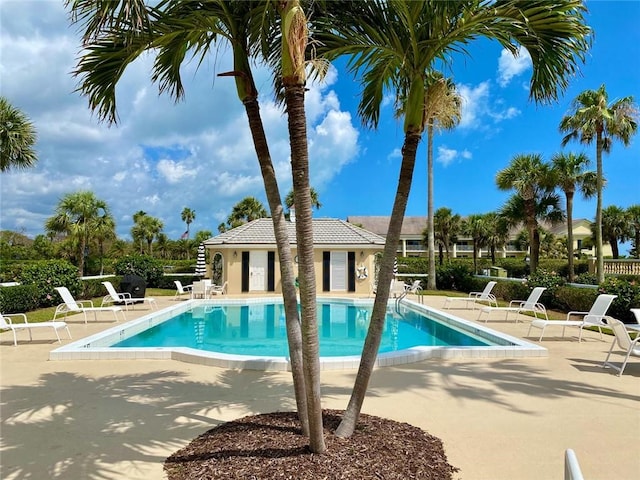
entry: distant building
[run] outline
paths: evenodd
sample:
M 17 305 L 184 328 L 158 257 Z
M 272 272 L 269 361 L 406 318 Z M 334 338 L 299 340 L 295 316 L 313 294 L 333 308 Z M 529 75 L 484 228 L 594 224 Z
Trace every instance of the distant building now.
M 397 252 L 399 256 L 408 257 L 422 257 L 427 256 L 428 249 L 423 242 L 427 221 L 426 217 L 416 216 L 408 216 L 404 218 Z M 390 218 L 386 216 L 348 216 L 347 221 L 383 237 L 387 234 Z M 586 219 L 573 220 L 574 252 L 591 256 L 595 256 L 595 247 L 583 248 L 583 241 L 591 236 L 590 221 Z M 505 246 L 496 252 L 497 257 L 501 258 L 512 257 L 525 257 L 529 251 L 518 249 L 515 245 L 515 240 L 523 228 L 513 229 Z M 473 254 L 473 242 L 471 238 L 459 234 L 450 252 L 452 258 L 471 258 Z M 542 228 L 558 237 L 567 237 L 567 227 L 566 222 L 555 226 L 542 225 Z M 603 251 L 605 257 L 612 255 L 610 244 L 604 242 Z M 479 257 L 489 257 L 491 252 L 486 248 L 482 248 L 479 253 Z

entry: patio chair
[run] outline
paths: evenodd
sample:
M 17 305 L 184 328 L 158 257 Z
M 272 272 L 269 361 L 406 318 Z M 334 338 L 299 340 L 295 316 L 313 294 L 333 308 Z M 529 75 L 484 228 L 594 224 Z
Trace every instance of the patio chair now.
M 610 367 L 617 371 L 619 376 L 621 376 L 631 355 L 640 357 L 640 335 L 637 335 L 635 339 L 632 340 L 628 331 L 624 323 L 619 320 L 609 317 L 608 320 L 608 326 L 613 332 L 615 337 L 608 354 L 602 366 L 605 367 Z M 624 356 L 624 360 L 620 368 L 608 362 L 616 343 L 621 350 Z
M 637 323 L 640 324 L 640 308 L 631 308 L 630 310 L 633 314 Z
M 226 294 L 227 290 L 228 283 L 226 280 L 221 286 L 215 285 L 212 286 L 210 290 L 210 294 L 213 295 L 218 295 L 218 294 L 222 295 Z
M 102 300 L 101 307 L 115 303 L 121 303 L 125 305 L 125 309 L 128 309 L 128 305 L 136 306 L 134 305 L 139 302 L 148 302 L 153 309 L 157 309 L 157 303 L 153 297 L 145 297 L 133 298 L 130 292 L 126 292 L 120 293 L 116 291 L 114 286 L 108 281 L 101 282 L 105 287 L 108 293 Z
M 535 320 L 530 324 L 529 334 L 532 328 L 539 328 L 542 330 L 540 334 L 539 341 L 541 341 L 546 327 L 551 325 L 556 326 L 563 326 L 562 336 L 564 337 L 566 327 L 579 327 L 579 341 L 581 341 L 583 329 L 586 327 L 597 327 L 600 333 L 600 337 L 602 338 L 601 326 L 608 326 L 605 322 L 605 315 L 610 305 L 617 295 L 601 294 L 596 299 L 588 312 L 570 311 L 567 315 L 566 320 Z M 570 320 L 575 316 L 582 316 L 582 320 Z
M 191 292 L 190 298 L 193 299 L 199 298 L 204 299 L 207 297 L 207 284 L 203 281 L 195 281 L 191 286 L 190 294 Z
M 176 287 L 176 292 L 174 296 L 174 299 L 178 299 L 183 295 L 187 294 L 190 295 L 193 287 L 193 285 L 191 285 L 183 286 L 180 281 L 176 280 L 175 279 L 174 283 Z
M 470 292 L 467 297 L 445 297 L 444 309 L 450 309 L 452 303 L 463 302 L 466 304 L 463 308 L 469 308 L 468 304 L 471 303 L 474 309 L 475 309 L 478 302 L 487 302 L 491 306 L 498 307 L 496 296 L 490 293 L 497 283 L 496 281 L 489 281 L 482 292 Z
M 97 319 L 97 312 L 112 312 L 117 323 L 118 319 L 118 312 L 122 314 L 122 319 L 126 320 L 123 309 L 118 306 L 108 306 L 94 307 L 92 300 L 80 301 L 76 301 L 66 287 L 55 287 L 64 302 L 57 306 L 54 315 L 54 321 L 60 314 L 64 314 L 65 318 L 69 313 L 83 313 L 85 322 L 86 325 L 87 321 L 87 312 L 93 312 L 95 321 Z
M 17 346 L 17 337 L 16 332 L 19 330 L 28 330 L 30 339 L 32 342 L 32 329 L 52 328 L 56 336 L 59 343 L 61 343 L 61 340 L 57 330 L 66 329 L 66 330 L 70 340 L 72 338 L 66 322 L 62 321 L 50 321 L 35 323 L 28 323 L 27 316 L 23 313 L 16 314 L 0 314 L 0 330 L 11 330 L 13 334 L 14 346 Z M 13 323 L 11 316 L 12 317 L 20 317 L 23 319 L 23 323 Z
M 495 311 L 505 311 L 505 320 L 506 318 L 508 321 L 509 313 L 514 312 L 516 313 L 516 324 L 518 321 L 517 313 L 532 312 L 537 319 L 539 313 L 544 315 L 545 319 L 548 320 L 548 316 L 545 307 L 539 300 L 543 292 L 547 288 L 543 287 L 535 287 L 531 292 L 527 300 L 513 300 L 510 302 L 508 307 L 486 306 L 482 307 L 479 313 L 478 321 L 484 313 L 487 315 L 485 322 L 486 323 L 490 314 Z
M 422 287 L 421 280 L 416 280 L 410 285 L 405 284 L 405 292 L 410 293 L 412 293 L 417 295 L 421 293 L 422 291 Z

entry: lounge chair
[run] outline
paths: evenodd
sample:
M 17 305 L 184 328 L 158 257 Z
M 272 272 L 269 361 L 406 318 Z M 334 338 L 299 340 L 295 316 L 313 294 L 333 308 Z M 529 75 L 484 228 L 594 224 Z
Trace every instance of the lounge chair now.
M 479 302 L 487 302 L 491 306 L 498 307 L 496 296 L 490 293 L 497 283 L 496 281 L 489 281 L 482 292 L 470 292 L 467 297 L 446 297 L 445 299 L 444 308 L 447 309 L 451 308 L 451 303 L 464 302 L 465 304 L 464 308 L 469 308 L 469 303 L 471 303 L 474 309 Z
M 486 306 L 482 307 L 479 313 L 478 319 L 479 321 L 483 314 L 487 314 L 486 323 L 490 314 L 495 311 L 505 311 L 505 319 L 507 319 L 508 321 L 509 313 L 514 312 L 516 313 L 516 324 L 518 321 L 517 313 L 532 312 L 537 319 L 539 313 L 544 315 L 545 319 L 549 320 L 548 318 L 545 306 L 538 302 L 543 292 L 547 288 L 543 287 L 535 287 L 531 292 L 527 300 L 513 300 L 510 302 L 508 307 Z
M 65 318 L 69 313 L 83 313 L 85 322 L 86 325 L 87 321 L 87 312 L 93 312 L 95 321 L 97 319 L 97 312 L 112 312 L 116 321 L 118 321 L 118 313 L 122 313 L 122 319 L 126 320 L 123 309 L 118 306 L 109 306 L 95 307 L 91 300 L 77 302 L 66 287 L 55 287 L 64 302 L 57 306 L 54 316 L 54 321 L 60 314 L 64 314 Z
M 562 333 L 564 337 L 566 327 L 579 327 L 579 341 L 581 341 L 583 329 L 586 327 L 597 326 L 600 333 L 600 337 L 602 338 L 601 326 L 608 326 L 605 322 L 605 314 L 612 302 L 617 296 L 615 295 L 601 294 L 595 300 L 589 312 L 570 311 L 567 315 L 566 320 L 561 320 L 557 321 L 551 320 L 535 320 L 530 324 L 529 334 L 532 328 L 538 328 L 542 329 L 539 340 L 541 341 L 546 327 L 551 325 L 556 326 L 563 326 L 563 331 Z M 570 320 L 575 316 L 582 316 L 582 320 Z
M 640 357 L 640 335 L 637 335 L 636 338 L 632 340 L 628 331 L 624 323 L 619 320 L 608 317 L 608 326 L 613 332 L 615 337 L 608 354 L 602 366 L 605 367 L 610 367 L 619 372 L 617 376 L 621 376 L 631 355 Z M 624 360 L 620 368 L 608 362 L 616 343 L 623 352 Z
M 153 297 L 141 297 L 133 298 L 130 292 L 118 293 L 109 280 L 104 282 L 101 282 L 105 287 L 108 293 L 102 300 L 101 307 L 115 303 L 120 303 L 125 305 L 125 309 L 128 309 L 128 305 L 135 306 L 136 303 L 141 302 L 148 302 L 153 309 L 157 309 L 157 303 Z
M 193 287 L 193 285 L 191 285 L 183 286 L 180 281 L 176 280 L 175 279 L 174 283 L 176 287 L 176 292 L 174 296 L 174 299 L 179 299 L 181 295 L 185 295 L 186 294 L 191 295 L 191 291 Z
M 218 295 L 218 294 L 222 295 L 226 294 L 228 282 L 226 281 L 220 286 L 216 285 L 212 285 L 210 289 L 210 294 L 213 295 Z
M 66 329 L 66 330 L 70 340 L 72 338 L 66 322 L 62 321 L 50 321 L 35 323 L 29 323 L 25 314 L 21 313 L 17 314 L 0 314 L 0 329 L 3 330 L 9 329 L 13 332 L 14 346 L 17 346 L 17 337 L 16 332 L 19 330 L 28 330 L 30 339 L 32 342 L 32 329 L 45 328 L 52 328 L 56 336 L 59 343 L 61 343 L 61 340 L 57 330 Z M 20 317 L 23 319 L 23 323 L 13 323 L 11 316 L 12 317 Z
M 635 319 L 638 324 L 640 324 L 640 308 L 633 308 L 629 310 L 634 314 Z

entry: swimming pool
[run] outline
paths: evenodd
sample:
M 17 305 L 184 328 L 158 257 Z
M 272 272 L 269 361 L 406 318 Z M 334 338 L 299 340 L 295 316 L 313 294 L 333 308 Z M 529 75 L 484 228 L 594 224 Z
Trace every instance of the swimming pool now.
M 285 325 L 281 300 L 252 298 L 243 300 L 196 300 L 187 301 L 56 349 L 50 353 L 50 360 L 166 358 L 229 368 L 244 368 L 264 370 L 289 370 Z M 547 349 L 410 301 L 404 300 L 398 307 L 390 300 L 378 362 L 379 366 L 409 363 L 432 357 L 501 357 L 546 356 Z M 373 302 L 362 299 L 326 299 L 318 298 L 318 318 L 322 369 L 357 368 Z

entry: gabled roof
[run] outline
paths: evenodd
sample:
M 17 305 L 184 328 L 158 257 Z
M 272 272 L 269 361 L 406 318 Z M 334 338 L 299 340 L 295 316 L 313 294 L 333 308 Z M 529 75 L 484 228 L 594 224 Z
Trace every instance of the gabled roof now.
M 349 216 L 346 221 L 352 224 L 359 225 L 363 228 L 382 236 L 386 237 L 391 217 L 387 216 Z M 404 216 L 401 234 L 404 235 L 422 235 L 427 226 L 427 220 L 426 216 Z
M 314 245 L 344 245 L 364 247 L 369 246 L 384 246 L 385 238 L 343 220 L 328 219 L 313 219 Z M 272 218 L 262 218 L 250 222 L 206 240 L 204 244 L 209 246 L 220 245 L 275 245 L 276 241 L 274 233 Z M 289 238 L 291 245 L 296 245 L 295 223 L 287 222 Z

